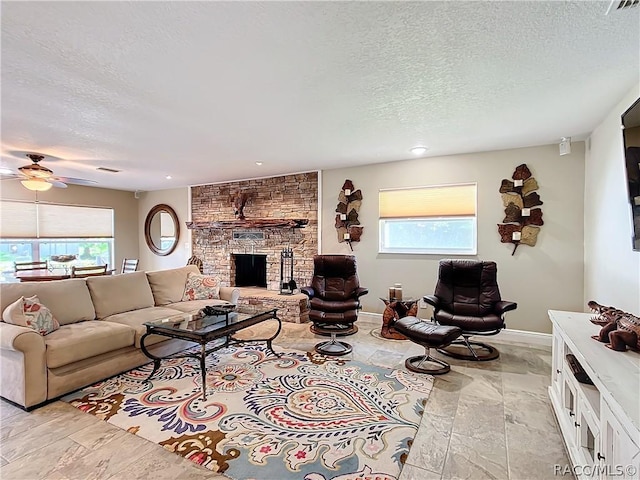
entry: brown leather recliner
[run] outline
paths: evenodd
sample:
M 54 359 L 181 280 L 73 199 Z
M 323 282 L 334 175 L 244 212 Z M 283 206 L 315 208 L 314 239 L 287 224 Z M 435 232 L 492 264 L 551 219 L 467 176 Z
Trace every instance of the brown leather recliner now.
M 497 267 L 496 262 L 468 260 L 446 259 L 439 262 L 439 276 L 434 295 L 423 296 L 424 301 L 434 307 L 433 320 L 442 325 L 456 326 L 462 329 L 462 340 L 454 342 L 445 349 L 439 349 L 440 352 L 456 358 L 475 361 L 482 360 L 493 360 L 500 356 L 496 348 L 484 343 L 469 341 L 469 337 L 477 335 L 495 335 L 505 327 L 503 313 L 518 308 L 516 303 L 502 300 L 497 282 Z M 479 347 L 480 352 L 471 346 Z M 461 351 L 460 346 L 465 347 Z
M 317 344 L 314 348 L 320 353 L 331 355 L 343 355 L 351 352 L 352 348 L 347 342 L 337 342 L 336 336 L 346 336 L 357 332 L 357 328 L 354 324 L 360 305 L 359 298 L 368 293 L 368 289 L 360 287 L 356 266 L 356 258 L 352 255 L 314 255 L 314 274 L 310 286 L 301 288 L 301 292 L 309 296 L 309 317 L 312 322 L 311 331 L 318 335 L 331 335 L 331 340 Z

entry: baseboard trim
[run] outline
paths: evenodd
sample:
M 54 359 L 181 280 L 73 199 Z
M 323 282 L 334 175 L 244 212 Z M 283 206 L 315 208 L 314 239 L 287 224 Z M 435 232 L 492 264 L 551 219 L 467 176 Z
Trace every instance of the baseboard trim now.
M 531 345 L 546 346 L 551 347 L 553 338 L 552 334 L 526 331 L 509 329 L 503 329 L 496 338 L 507 343 L 515 343 Z
M 505 328 L 497 335 L 491 338 L 495 341 L 499 342 L 530 345 L 552 347 L 552 334 L 526 331 Z M 373 320 L 382 321 L 382 314 L 366 312 L 360 312 L 359 317 L 367 317 Z

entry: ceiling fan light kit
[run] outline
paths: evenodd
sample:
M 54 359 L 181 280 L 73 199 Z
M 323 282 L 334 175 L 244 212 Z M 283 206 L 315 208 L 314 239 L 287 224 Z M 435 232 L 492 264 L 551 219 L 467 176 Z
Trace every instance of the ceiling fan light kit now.
M 34 191 L 47 191 L 54 186 L 45 180 L 41 178 L 34 177 L 26 180 L 21 180 L 22 185 L 29 190 Z

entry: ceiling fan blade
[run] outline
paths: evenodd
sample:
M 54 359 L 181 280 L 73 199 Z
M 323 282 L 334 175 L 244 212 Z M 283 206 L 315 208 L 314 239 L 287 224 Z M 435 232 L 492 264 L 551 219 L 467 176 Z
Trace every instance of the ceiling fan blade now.
M 1 175 L 0 173 L 0 179 L 3 180 L 8 180 L 24 178 L 24 176 L 16 174 L 10 173 L 4 174 L 6 173 L 2 173 Z
M 50 183 L 53 187 L 62 188 L 67 188 L 67 184 L 57 179 L 46 179 L 47 183 Z
M 97 182 L 92 180 L 82 179 L 70 177 L 60 177 L 56 176 L 53 180 L 66 183 L 67 184 L 77 185 L 90 186 L 97 184 Z

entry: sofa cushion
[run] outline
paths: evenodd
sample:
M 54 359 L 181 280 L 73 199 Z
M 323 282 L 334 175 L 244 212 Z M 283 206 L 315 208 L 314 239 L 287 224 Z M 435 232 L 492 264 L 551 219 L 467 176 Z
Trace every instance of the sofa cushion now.
M 103 319 L 112 315 L 153 306 L 154 302 L 153 295 L 146 276 L 145 272 L 134 272 L 123 275 L 101 276 L 91 277 L 87 278 L 87 283 L 95 309 L 97 319 Z
M 188 274 L 182 300 L 184 301 L 219 299 L 220 285 L 220 280 L 216 277 L 191 273 Z
M 195 265 L 186 265 L 188 266 L 172 269 L 149 272 L 146 273 L 154 298 L 156 306 L 161 306 L 181 301 L 184 292 L 188 274 L 190 273 L 199 274 L 199 268 Z
M 104 319 L 103 322 L 116 323 L 129 326 L 134 329 L 135 333 L 134 345 L 140 349 L 140 339 L 147 331 L 146 327 L 143 323 L 179 315 L 184 312 L 165 307 L 150 307 L 113 315 Z M 145 339 L 145 347 L 168 339 L 170 337 L 155 335 L 151 335 Z
M 41 282 L 11 283 L 0 283 L 0 304 L 2 312 L 9 305 L 21 297 L 28 297 L 37 295 L 41 303 L 47 306 L 59 323 L 63 325 L 85 320 L 92 320 L 96 318 L 96 314 L 90 293 L 85 279 L 69 279 L 64 280 Z
M 39 298 L 35 295 L 27 298 L 21 297 L 5 309 L 2 314 L 2 320 L 11 324 L 30 328 L 36 331 L 41 335 L 46 335 L 58 329 L 60 325 L 51 312 L 47 307 L 40 303 Z
M 198 311 L 206 306 L 227 305 L 230 303 L 226 301 L 218 299 L 213 299 L 211 300 L 197 300 L 180 302 L 172 303 L 166 306 L 167 308 L 171 308 L 182 312 L 189 313 Z
M 135 332 L 133 328 L 120 324 L 94 320 L 90 321 L 79 322 L 63 326 L 45 337 L 47 368 L 55 368 L 129 346 L 133 345 Z

